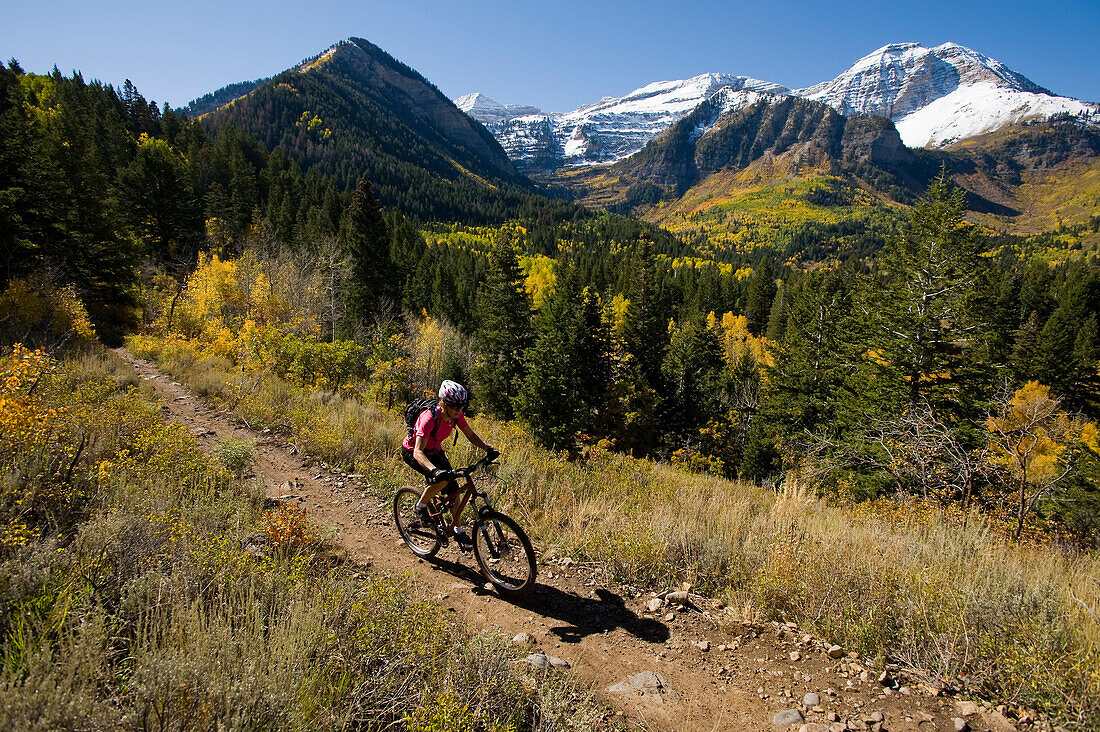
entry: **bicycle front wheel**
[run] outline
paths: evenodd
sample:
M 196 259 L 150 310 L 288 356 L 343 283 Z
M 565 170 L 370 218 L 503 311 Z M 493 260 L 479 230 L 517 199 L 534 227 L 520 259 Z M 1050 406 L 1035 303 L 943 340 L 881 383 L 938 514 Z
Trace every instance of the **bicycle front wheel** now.
M 413 553 L 421 557 L 430 557 L 437 553 L 441 546 L 441 541 L 434 526 L 422 525 L 415 513 L 415 507 L 420 498 L 420 493 L 410 488 L 401 488 L 395 496 L 393 506 L 394 520 L 403 540 Z
M 501 594 L 513 597 L 523 595 L 534 586 L 537 573 L 535 554 L 530 541 L 518 524 L 507 516 L 494 512 L 488 512 L 479 517 L 474 526 L 474 552 L 479 565 L 485 575 Z

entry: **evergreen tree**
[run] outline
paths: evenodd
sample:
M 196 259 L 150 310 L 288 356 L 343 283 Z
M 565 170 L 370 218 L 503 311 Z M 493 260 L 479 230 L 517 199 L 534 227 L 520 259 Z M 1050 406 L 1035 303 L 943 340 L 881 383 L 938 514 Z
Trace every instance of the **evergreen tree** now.
M 524 353 L 532 342 L 531 310 L 512 240 L 506 234 L 499 234 L 496 239 L 489 258 L 490 266 L 477 303 L 477 315 L 478 327 L 475 333 L 475 346 L 478 351 L 478 361 L 472 377 L 478 386 L 479 401 L 486 412 L 504 419 L 511 419 L 514 415 L 513 402 L 518 397 L 524 374 Z
M 1026 320 L 1015 333 L 1013 350 L 1010 359 L 1010 365 L 1015 378 L 1021 382 L 1036 379 L 1039 371 L 1039 364 L 1042 356 L 1040 344 L 1040 334 L 1042 327 L 1038 313 L 1033 310 Z
M 611 343 L 609 326 L 605 316 L 602 300 L 598 292 L 590 286 L 584 286 L 579 293 L 575 325 L 568 341 L 575 356 L 576 391 L 586 410 L 586 432 L 593 433 L 606 431 L 604 426 L 607 415 L 606 402 L 611 379 Z
M 782 340 L 784 335 L 788 316 L 787 291 L 787 283 L 780 282 L 768 317 L 766 336 L 771 342 L 778 342 Z
M 629 290 L 629 301 L 623 331 L 623 340 L 626 350 L 633 356 L 640 374 L 649 386 L 657 389 L 661 383 L 661 369 L 669 338 L 668 329 L 670 314 L 667 302 L 660 290 L 657 266 L 650 239 L 643 235 L 635 256 L 628 263 L 627 275 L 630 279 Z
M 749 331 L 756 336 L 763 335 L 767 328 L 773 302 L 777 292 L 776 273 L 770 259 L 764 258 L 758 266 L 754 268 L 749 280 L 745 297 L 744 314 L 748 321 Z
M 1067 405 L 1074 408 L 1094 410 L 1100 405 L 1100 328 L 1098 324 L 1097 315 L 1093 312 L 1080 328 L 1076 337 L 1071 355 L 1071 368 L 1068 374 L 1066 394 Z
M 868 300 L 868 311 L 878 316 L 875 344 L 879 357 L 885 360 L 904 383 L 906 404 L 928 403 L 941 415 L 946 411 L 960 415 L 971 411 L 978 389 L 973 363 L 966 360 L 962 345 L 980 336 L 979 322 L 970 311 L 970 301 L 975 291 L 976 271 L 981 262 L 975 228 L 963 220 L 964 192 L 948 182 L 944 173 L 929 187 L 928 197 L 912 208 L 908 233 L 889 244 L 880 258 L 881 279 Z
M 782 453 L 812 434 L 823 434 L 842 440 L 867 421 L 880 400 L 870 398 L 871 393 L 886 386 L 864 354 L 866 324 L 857 306 L 860 278 L 850 267 L 806 276 L 789 294 L 789 314 L 784 338 L 774 351 L 774 365 L 766 369 L 765 386 L 760 397 L 760 407 L 751 427 L 741 469 L 747 477 L 760 479 L 780 469 Z
M 191 260 L 196 253 L 203 237 L 203 223 L 197 209 L 183 157 L 162 140 L 146 137 L 139 142 L 135 157 L 129 165 L 120 171 L 116 185 L 122 211 L 133 229 L 145 244 L 146 251 L 163 261 L 176 257 Z
M 1097 300 L 1100 296 L 1100 279 L 1076 265 L 1067 272 L 1067 278 L 1057 299 L 1057 306 L 1039 333 L 1036 362 L 1036 370 L 1039 380 L 1053 389 L 1071 409 L 1084 409 L 1097 395 L 1094 386 L 1098 359 L 1096 325 Z
M 127 133 L 116 105 L 118 97 L 98 86 L 88 86 L 79 75 L 67 80 L 55 69 L 49 78 L 49 104 L 56 105 L 57 113 L 48 117 L 41 131 L 45 149 L 53 167 L 58 173 L 60 207 L 52 215 L 61 238 L 46 243 L 42 250 L 45 260 L 58 268 L 63 281 L 73 283 L 84 298 L 91 314 L 100 322 L 132 301 L 138 252 L 131 237 L 125 234 L 115 198 L 111 194 L 110 181 L 116 171 L 113 165 L 121 160 L 120 148 L 128 146 Z
M 693 320 L 674 330 L 662 366 L 662 370 L 666 387 L 666 398 L 662 405 L 663 420 L 667 436 L 674 446 L 687 439 L 697 438 L 698 430 L 718 414 L 724 363 L 722 345 L 717 333 L 700 320 Z
M 609 341 L 598 294 L 589 287 L 582 288 L 573 272 L 559 273 L 557 286 L 537 317 L 537 336 L 535 344 L 526 354 L 528 370 L 516 404 L 517 416 L 531 426 L 538 442 L 554 449 L 576 449 L 578 435 L 593 432 L 603 418 L 610 373 Z
M 62 185 L 59 172 L 44 147 L 42 137 L 30 114 L 22 84 L 23 70 L 13 61 L 9 67 L 0 66 L 0 252 L 0 288 L 12 278 L 33 271 L 42 251 L 64 236 L 59 229 L 62 218 Z
M 362 323 L 367 323 L 381 310 L 383 302 L 393 302 L 397 300 L 397 279 L 392 261 L 389 234 L 378 203 L 374 196 L 371 183 L 364 174 L 359 180 L 345 214 L 341 235 L 343 247 L 350 257 L 350 276 L 348 298 L 352 313 Z

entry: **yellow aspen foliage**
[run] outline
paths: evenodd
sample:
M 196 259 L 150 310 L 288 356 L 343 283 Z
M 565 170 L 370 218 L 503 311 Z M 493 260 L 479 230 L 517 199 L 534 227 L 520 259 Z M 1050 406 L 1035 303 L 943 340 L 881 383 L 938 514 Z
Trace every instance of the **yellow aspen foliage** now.
M 762 365 L 770 363 L 766 338 L 753 336 L 749 331 L 747 317 L 729 312 L 722 315 L 719 331 L 727 364 L 737 364 L 746 354 L 750 354 L 756 363 Z M 711 313 L 708 317 L 708 325 L 713 328 L 716 320 L 715 314 Z
M 0 295 L 0 333 L 18 333 L 20 340 L 32 334 L 36 343 L 58 344 L 67 342 L 84 343 L 94 341 L 96 334 L 86 309 L 72 286 L 57 288 L 47 284 L 20 278 L 11 280 L 8 286 Z
M 630 304 L 630 300 L 620 292 L 612 298 L 610 305 L 610 310 L 612 321 L 612 332 L 617 335 L 621 334 L 625 326 L 627 314 Z
M 539 309 L 553 291 L 556 284 L 556 275 L 553 259 L 542 255 L 524 256 L 519 258 L 519 265 L 526 278 L 524 285 L 526 291 L 531 298 L 532 305 L 535 309 Z
M 179 307 L 180 323 L 186 335 L 202 338 L 210 328 L 216 332 L 227 325 L 226 320 L 233 320 L 235 316 L 243 316 L 248 310 L 247 299 L 237 286 L 236 277 L 237 266 L 235 261 L 223 261 L 215 254 L 200 253 L 197 267 L 188 279 L 186 285 L 186 293 Z
M 442 369 L 445 356 L 446 340 L 446 335 L 442 326 L 438 319 L 430 317 L 421 321 L 418 326 L 413 343 L 414 361 L 424 365 L 425 370 L 431 373 L 439 373 Z
M 262 261 L 247 251 L 239 260 L 224 260 L 215 253 L 201 253 L 195 270 L 185 284 L 172 322 L 163 310 L 153 330 L 166 333 L 169 341 L 176 338 L 169 330 L 180 332 L 177 344 L 201 355 L 221 357 L 241 370 L 240 376 L 267 371 L 301 386 L 329 389 L 352 388 L 365 369 L 362 347 L 350 341 L 318 342 L 317 300 L 312 297 L 321 291 L 314 272 L 293 263 Z M 132 343 L 142 342 L 139 336 Z
M 45 406 L 34 396 L 33 391 L 36 384 L 44 377 L 56 370 L 57 364 L 42 349 L 31 351 L 16 343 L 12 353 L 0 361 L 0 455 L 10 455 L 19 450 L 30 452 L 43 448 L 49 443 L 59 415 L 64 411 Z
M 58 426 L 65 409 L 52 407 L 41 402 L 34 393 L 39 381 L 56 370 L 58 364 L 41 350 L 31 351 L 16 343 L 12 353 L 0 360 L 0 466 L 19 475 L 23 468 L 15 468 L 27 456 L 60 455 L 65 451 L 59 440 Z M 17 488 L 6 492 L 1 503 L 6 515 L 0 525 L 0 548 L 21 546 L 38 536 L 38 530 L 27 525 L 25 512 L 29 508 L 24 503 L 25 495 Z
M 1066 442 L 1072 435 L 1074 425 L 1068 414 L 1061 410 L 1059 401 L 1050 395 L 1050 388 L 1035 381 L 1029 381 L 1013 394 L 1002 414 L 987 418 L 988 429 L 1002 438 L 997 441 L 994 459 L 1031 484 L 1042 484 L 1050 480 L 1059 472 L 1058 459 L 1067 447 Z
M 986 426 L 992 437 L 991 463 L 1007 472 L 1015 493 L 1012 502 L 1015 506 L 1017 524 L 1016 537 L 1021 535 L 1026 517 L 1038 502 L 1049 494 L 1057 483 L 1070 473 L 1074 455 L 1073 444 L 1083 444 L 1093 450 L 1097 442 L 1097 429 L 1092 423 L 1073 417 L 1061 408 L 1061 402 L 1050 394 L 1050 387 L 1030 380 L 1009 397 L 1002 398 L 998 413 L 987 417 Z

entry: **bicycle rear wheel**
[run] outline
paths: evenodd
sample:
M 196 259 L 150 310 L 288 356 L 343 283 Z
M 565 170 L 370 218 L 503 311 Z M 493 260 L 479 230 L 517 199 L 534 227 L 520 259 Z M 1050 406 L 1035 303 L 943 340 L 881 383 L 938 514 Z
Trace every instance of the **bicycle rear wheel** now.
M 479 565 L 487 578 L 504 596 L 522 596 L 534 586 L 537 573 L 535 554 L 530 541 L 518 524 L 507 516 L 494 512 L 487 512 L 479 517 L 474 526 L 474 552 Z
M 396 493 L 393 504 L 394 520 L 403 540 L 413 553 L 421 557 L 430 557 L 437 553 L 441 546 L 441 541 L 434 526 L 422 525 L 415 513 L 415 507 L 420 498 L 420 493 L 410 488 L 402 488 Z

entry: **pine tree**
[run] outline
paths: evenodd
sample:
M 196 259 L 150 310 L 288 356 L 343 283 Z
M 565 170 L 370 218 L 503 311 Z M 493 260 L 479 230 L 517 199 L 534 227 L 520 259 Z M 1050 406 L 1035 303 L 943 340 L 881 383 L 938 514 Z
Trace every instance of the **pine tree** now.
M 975 228 L 963 220 L 964 192 L 951 184 L 943 172 L 929 187 L 927 198 L 912 208 L 908 234 L 890 243 L 880 258 L 881 280 L 868 298 L 868 311 L 878 316 L 876 346 L 879 357 L 887 362 L 905 384 L 907 404 L 929 403 L 937 413 L 952 412 L 957 416 L 970 410 L 977 387 L 972 363 L 966 359 L 962 346 L 980 336 L 979 322 L 968 309 L 975 290 L 976 272 L 981 263 Z
M 750 277 L 745 297 L 744 314 L 748 320 L 749 329 L 752 334 L 758 336 L 763 335 L 767 329 L 769 317 L 777 290 L 775 270 L 769 258 L 764 258 L 760 264 L 754 268 Z
M 119 173 L 116 188 L 123 211 L 132 228 L 145 244 L 146 252 L 164 261 L 176 257 L 192 260 L 202 240 L 203 226 L 186 171 L 186 160 L 163 140 L 147 137 L 139 142 L 134 160 Z
M 384 302 L 396 302 L 398 293 L 395 269 L 392 262 L 389 234 L 379 205 L 374 196 L 370 180 L 364 175 L 359 180 L 345 214 L 341 234 L 342 244 L 350 259 L 350 276 L 348 298 L 352 313 L 363 324 L 369 323 L 374 316 L 380 312 Z
M 1081 409 L 1096 409 L 1100 404 L 1100 329 L 1096 313 L 1088 317 L 1077 333 L 1071 355 L 1071 367 L 1067 381 L 1067 405 Z
M 766 370 L 759 411 L 753 420 L 741 468 L 746 477 L 760 479 L 780 469 L 781 450 L 803 441 L 811 434 L 822 434 L 842 440 L 870 420 L 881 403 L 880 389 L 889 391 L 889 386 L 865 356 L 867 325 L 857 306 L 860 281 L 858 274 L 849 268 L 805 276 L 789 293 L 789 314 L 784 339 L 775 349 L 773 366 Z
M 518 396 L 524 375 L 524 353 L 532 343 L 531 310 L 512 240 L 503 233 L 496 237 L 490 257 L 490 266 L 477 303 L 478 328 L 475 334 L 475 346 L 478 351 L 478 361 L 473 373 L 481 406 L 491 415 L 510 420 L 514 415 L 513 402 Z
M 34 269 L 43 248 L 63 237 L 59 227 L 62 207 L 60 173 L 53 164 L 42 144 L 42 139 L 31 118 L 21 82 L 23 70 L 13 61 L 9 69 L 0 64 L 0 203 L 0 252 L 0 288 L 11 278 L 27 273 Z
M 663 420 L 668 437 L 676 444 L 685 439 L 693 438 L 709 419 L 717 416 L 724 363 L 722 346 L 717 333 L 700 320 L 686 322 L 674 330 L 662 366 L 667 392 L 662 408 Z
M 778 286 L 768 318 L 766 337 L 773 342 L 778 342 L 782 340 L 784 335 L 788 316 L 787 291 L 787 285 L 781 281 Z
M 1036 378 L 1039 371 L 1039 365 L 1042 354 L 1040 348 L 1040 334 L 1042 327 L 1038 313 L 1033 310 L 1026 320 L 1015 333 L 1013 350 L 1010 359 L 1010 365 L 1013 373 L 1018 381 L 1025 382 Z
M 559 272 L 556 289 L 545 303 L 537 318 L 537 336 L 535 344 L 526 354 L 528 370 L 516 404 L 518 417 L 530 425 L 541 444 L 556 449 L 575 449 L 579 435 L 592 433 L 606 417 L 604 408 L 610 377 L 609 341 L 598 294 L 590 288 L 581 286 L 574 271 Z
M 1097 395 L 1092 387 L 1098 359 L 1096 339 L 1096 306 L 1092 298 L 1100 296 L 1100 284 L 1094 276 L 1078 267 L 1072 267 L 1058 297 L 1057 306 L 1039 333 L 1036 360 L 1036 374 L 1041 382 L 1049 386 L 1073 409 L 1083 409 Z
M 635 360 L 640 374 L 650 387 L 659 390 L 661 382 L 661 368 L 668 343 L 668 327 L 670 313 L 666 300 L 660 291 L 657 267 L 649 237 L 643 236 L 640 242 L 637 255 L 630 260 L 628 274 L 631 279 L 629 286 L 629 302 L 622 334 L 625 347 Z

